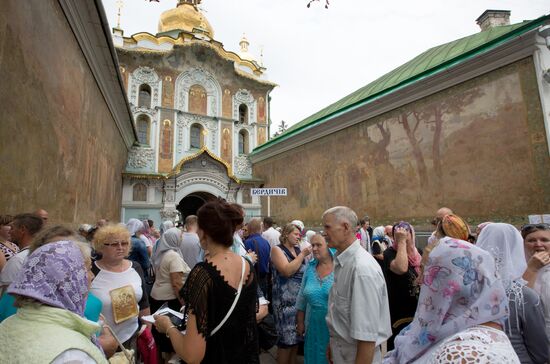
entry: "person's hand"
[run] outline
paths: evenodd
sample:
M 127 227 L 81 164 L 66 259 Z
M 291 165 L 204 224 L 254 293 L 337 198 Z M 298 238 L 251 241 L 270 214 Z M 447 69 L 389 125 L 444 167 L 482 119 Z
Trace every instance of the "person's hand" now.
M 246 255 L 248 256 L 253 265 L 257 263 L 258 258 L 257 254 L 255 252 L 251 250 L 249 250 Z
M 528 269 L 534 272 L 538 272 L 541 268 L 549 264 L 550 264 L 550 255 L 548 252 L 544 251 L 539 251 L 532 255 L 528 262 Z
M 305 332 L 305 326 L 303 322 L 297 322 L 296 329 L 298 336 L 303 336 Z
M 304 258 L 310 255 L 312 251 L 311 247 L 310 246 L 305 248 L 299 253 L 302 254 Z
M 173 324 L 168 316 L 164 315 L 155 315 L 152 317 L 156 320 L 154 324 L 157 330 L 161 333 L 166 333 L 166 332 Z
M 332 357 L 331 349 L 330 346 L 330 342 L 327 346 L 326 350 L 326 354 L 327 360 L 329 364 L 333 364 Z
M 410 233 L 409 232 L 408 230 L 402 227 L 400 227 L 396 229 L 394 233 L 394 238 L 397 243 L 398 244 L 402 244 L 406 243 Z

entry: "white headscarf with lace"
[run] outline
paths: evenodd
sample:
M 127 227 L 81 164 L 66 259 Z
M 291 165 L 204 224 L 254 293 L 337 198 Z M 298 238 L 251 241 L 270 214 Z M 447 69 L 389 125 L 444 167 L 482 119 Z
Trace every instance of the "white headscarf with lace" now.
M 483 228 L 477 240 L 476 245 L 487 251 L 494 257 L 497 271 L 501 278 L 509 301 L 515 303 L 515 312 L 511 312 L 510 315 L 515 315 L 519 331 L 519 309 L 523 312 L 524 308 L 523 287 L 526 283 L 522 278 L 523 274 L 527 268 L 522 236 L 514 226 L 504 223 L 490 223 Z M 507 324 L 506 330 L 510 334 L 510 328 Z

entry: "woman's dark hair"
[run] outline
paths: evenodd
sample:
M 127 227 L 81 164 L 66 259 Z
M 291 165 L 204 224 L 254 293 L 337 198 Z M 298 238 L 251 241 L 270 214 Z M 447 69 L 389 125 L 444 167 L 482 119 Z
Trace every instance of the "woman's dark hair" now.
M 223 200 L 219 199 L 205 203 L 198 211 L 197 214 L 199 228 L 214 241 L 224 246 L 229 247 L 233 244 L 233 236 L 237 226 L 243 223 L 243 217 L 242 213 L 234 204 L 230 204 Z

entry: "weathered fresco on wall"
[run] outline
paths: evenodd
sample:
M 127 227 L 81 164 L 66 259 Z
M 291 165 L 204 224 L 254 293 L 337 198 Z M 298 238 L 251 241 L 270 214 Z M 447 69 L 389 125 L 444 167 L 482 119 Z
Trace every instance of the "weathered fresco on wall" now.
M 528 214 L 550 211 L 550 162 L 547 151 L 543 120 L 532 60 L 528 58 L 433 95 L 380 116 L 350 127 L 254 165 L 254 174 L 266 180 L 266 186 L 288 187 L 289 197 L 271 198 L 271 214 L 283 221 L 301 218 L 311 225 L 319 224 L 321 214 L 326 208 L 336 205 L 348 205 L 361 215 L 368 213 L 378 222 L 391 222 L 403 217 L 423 226 L 429 221 L 438 207 L 447 205 L 473 222 L 496 218 L 520 224 Z
M 82 53 L 57 1 L 52 0 L 46 1 L 22 2 L 13 0 L 2 3 L 0 14 L 0 72 L 2 76 L 2 86 L 0 90 L 0 104 L 3 110 L 0 131 L 2 142 L 0 149 L 0 190 L 0 213 L 16 214 L 22 212 L 31 212 L 39 207 L 48 210 L 52 222 L 75 223 L 94 222 L 100 217 L 106 217 L 115 221 L 120 217 L 122 172 L 127 158 L 127 151 L 119 131 Z

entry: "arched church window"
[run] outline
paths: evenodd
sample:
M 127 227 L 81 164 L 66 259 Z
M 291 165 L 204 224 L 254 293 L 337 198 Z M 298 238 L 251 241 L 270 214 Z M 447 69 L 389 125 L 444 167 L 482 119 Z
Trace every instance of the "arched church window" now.
M 137 120 L 136 125 L 137 132 L 138 136 L 138 142 L 141 144 L 149 145 L 149 128 L 150 122 L 148 117 L 144 115 L 140 115 Z
M 142 84 L 139 89 L 138 107 L 151 108 L 151 88 L 150 86 L 146 84 Z
M 147 187 L 145 184 L 141 183 L 136 183 L 133 187 L 133 201 L 147 201 Z
M 248 109 L 247 105 L 243 104 L 242 103 L 239 107 L 239 122 L 244 123 L 248 123 Z
M 190 144 L 191 148 L 195 148 L 199 149 L 204 145 L 203 129 L 201 125 L 197 124 L 193 124 L 191 127 L 190 134 Z
M 245 130 L 241 130 L 238 135 L 238 153 L 239 155 L 248 153 L 248 147 L 249 141 L 248 134 Z

